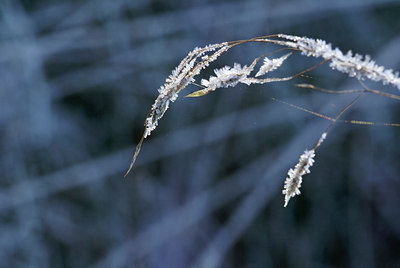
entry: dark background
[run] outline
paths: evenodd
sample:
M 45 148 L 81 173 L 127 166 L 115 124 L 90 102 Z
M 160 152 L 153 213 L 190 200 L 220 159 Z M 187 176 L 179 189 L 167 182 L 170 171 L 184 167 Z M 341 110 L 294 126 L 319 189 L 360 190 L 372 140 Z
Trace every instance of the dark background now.
M 295 83 L 308 83 L 334 90 L 361 88 L 358 82 L 325 66 L 293 81 L 257 86 L 222 89 L 200 98 L 181 98 L 198 88 L 191 84 L 172 105 L 158 127 L 144 144 L 133 172 L 124 180 L 134 148 L 142 133 L 144 119 L 158 93 L 157 89 L 185 55 L 196 46 L 269 34 L 284 33 L 324 39 L 343 49 L 370 55 L 386 68 L 400 69 L 400 1 L 357 0 L 337 1 L 304 0 L 292 1 L 131 0 L 19 1 L 1 0 L 0 8 L 0 267 L 353 267 L 400 267 L 400 129 L 395 127 L 336 124 L 317 152 L 316 162 L 304 179 L 301 195 L 291 200 L 287 208 L 283 208 L 282 186 L 288 169 L 294 166 L 304 149 L 311 148 L 328 125 L 328 121 L 272 101 L 271 96 L 334 117 L 355 95 L 326 95 L 295 87 Z M 400 123 L 399 101 L 373 95 L 364 97 L 344 115 L 345 119 Z M 263 44 L 248 44 L 232 49 L 198 77 L 208 78 L 214 69 L 235 63 L 249 64 L 254 58 L 277 48 Z M 280 77 L 306 69 L 320 61 L 298 55 L 288 60 L 282 69 L 270 75 Z M 399 90 L 368 83 L 373 88 L 399 94 Z

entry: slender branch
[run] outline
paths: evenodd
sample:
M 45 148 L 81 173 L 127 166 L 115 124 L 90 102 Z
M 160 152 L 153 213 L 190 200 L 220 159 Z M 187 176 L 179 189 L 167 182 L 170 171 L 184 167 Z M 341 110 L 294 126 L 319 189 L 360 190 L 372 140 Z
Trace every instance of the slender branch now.
M 330 94 L 349 94 L 365 92 L 365 93 L 369 93 L 386 97 L 397 100 L 400 100 L 400 96 L 394 94 L 388 93 L 382 91 L 366 88 L 362 89 L 344 90 L 331 90 L 318 87 L 315 86 L 311 84 L 296 84 L 296 86 L 302 88 L 306 88 L 317 91 Z

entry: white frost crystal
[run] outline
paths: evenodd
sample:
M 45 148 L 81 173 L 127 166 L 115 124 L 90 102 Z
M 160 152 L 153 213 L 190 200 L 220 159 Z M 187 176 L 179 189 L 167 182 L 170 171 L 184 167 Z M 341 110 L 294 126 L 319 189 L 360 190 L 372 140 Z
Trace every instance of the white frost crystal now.
M 202 91 L 205 93 L 212 91 L 214 91 L 218 88 L 226 87 L 232 87 L 236 86 L 239 82 L 243 82 L 253 70 L 256 63 L 255 60 L 249 67 L 245 65 L 242 67 L 239 63 L 234 63 L 234 67 L 226 66 L 220 69 L 215 69 L 214 72 L 216 76 L 210 76 L 209 80 L 203 79 L 201 80 L 201 84 L 206 88 Z
M 256 74 L 255 77 L 258 77 L 263 75 L 274 70 L 278 69 L 283 63 L 292 53 L 289 53 L 279 58 L 272 59 L 272 60 L 266 57 L 264 59 L 263 65 L 261 66 L 259 70 Z

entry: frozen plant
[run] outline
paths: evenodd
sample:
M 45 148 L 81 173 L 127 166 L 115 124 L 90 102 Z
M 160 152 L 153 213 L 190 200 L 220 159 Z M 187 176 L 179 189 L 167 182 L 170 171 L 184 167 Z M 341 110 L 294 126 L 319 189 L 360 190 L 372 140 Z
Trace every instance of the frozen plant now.
M 225 42 L 206 46 L 202 48 L 196 48 L 185 57 L 166 80 L 165 84 L 158 90 L 159 94 L 151 108 L 145 122 L 144 132 L 136 148 L 129 168 L 125 176 L 130 172 L 135 162 L 144 139 L 148 137 L 157 126 L 159 121 L 163 116 L 171 103 L 177 99 L 179 93 L 189 85 L 195 82 L 195 77 L 212 62 L 233 47 L 247 43 L 263 43 L 282 47 L 271 54 L 278 53 L 285 50 L 290 52 L 272 59 L 269 55 L 263 55 L 253 60 L 249 66 L 234 63 L 233 67 L 227 66 L 214 70 L 215 76 L 200 80 L 203 88 L 188 95 L 188 97 L 199 97 L 221 88 L 233 87 L 240 83 L 248 85 L 255 84 L 262 84 L 290 80 L 315 68 L 322 64 L 329 62 L 332 69 L 345 73 L 350 77 L 355 77 L 360 81 L 366 79 L 392 85 L 400 89 L 400 79 L 398 73 L 378 65 L 368 56 L 355 55 L 350 51 L 345 54 L 337 48 L 333 49 L 332 45 L 322 40 L 283 34 L 278 34 L 237 41 Z M 340 116 L 358 100 L 364 93 L 376 94 L 395 99 L 400 99 L 397 95 L 369 89 L 364 86 L 361 94 L 342 110 L 335 119 L 331 119 L 331 124 L 311 150 L 305 150 L 294 169 L 290 169 L 284 185 L 283 193 L 285 197 L 285 208 L 291 198 L 299 194 L 303 176 L 310 172 L 309 168 L 313 165 L 316 150 L 325 138 L 330 129 Z M 322 62 L 288 77 L 262 77 L 281 67 L 290 55 L 297 52 L 308 57 L 323 58 Z M 261 58 L 264 62 L 258 69 L 256 74 L 252 74 Z M 301 87 L 307 87 L 311 89 L 317 89 L 315 87 L 302 84 Z

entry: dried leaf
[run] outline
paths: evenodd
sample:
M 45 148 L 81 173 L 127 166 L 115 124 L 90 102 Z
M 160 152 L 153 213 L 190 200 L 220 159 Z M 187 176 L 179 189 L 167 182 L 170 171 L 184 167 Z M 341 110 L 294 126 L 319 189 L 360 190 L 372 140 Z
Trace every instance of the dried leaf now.
M 203 90 L 199 90 L 191 93 L 185 96 L 186 97 L 200 97 L 205 95 L 209 93 L 211 91 L 206 91 L 202 89 Z

